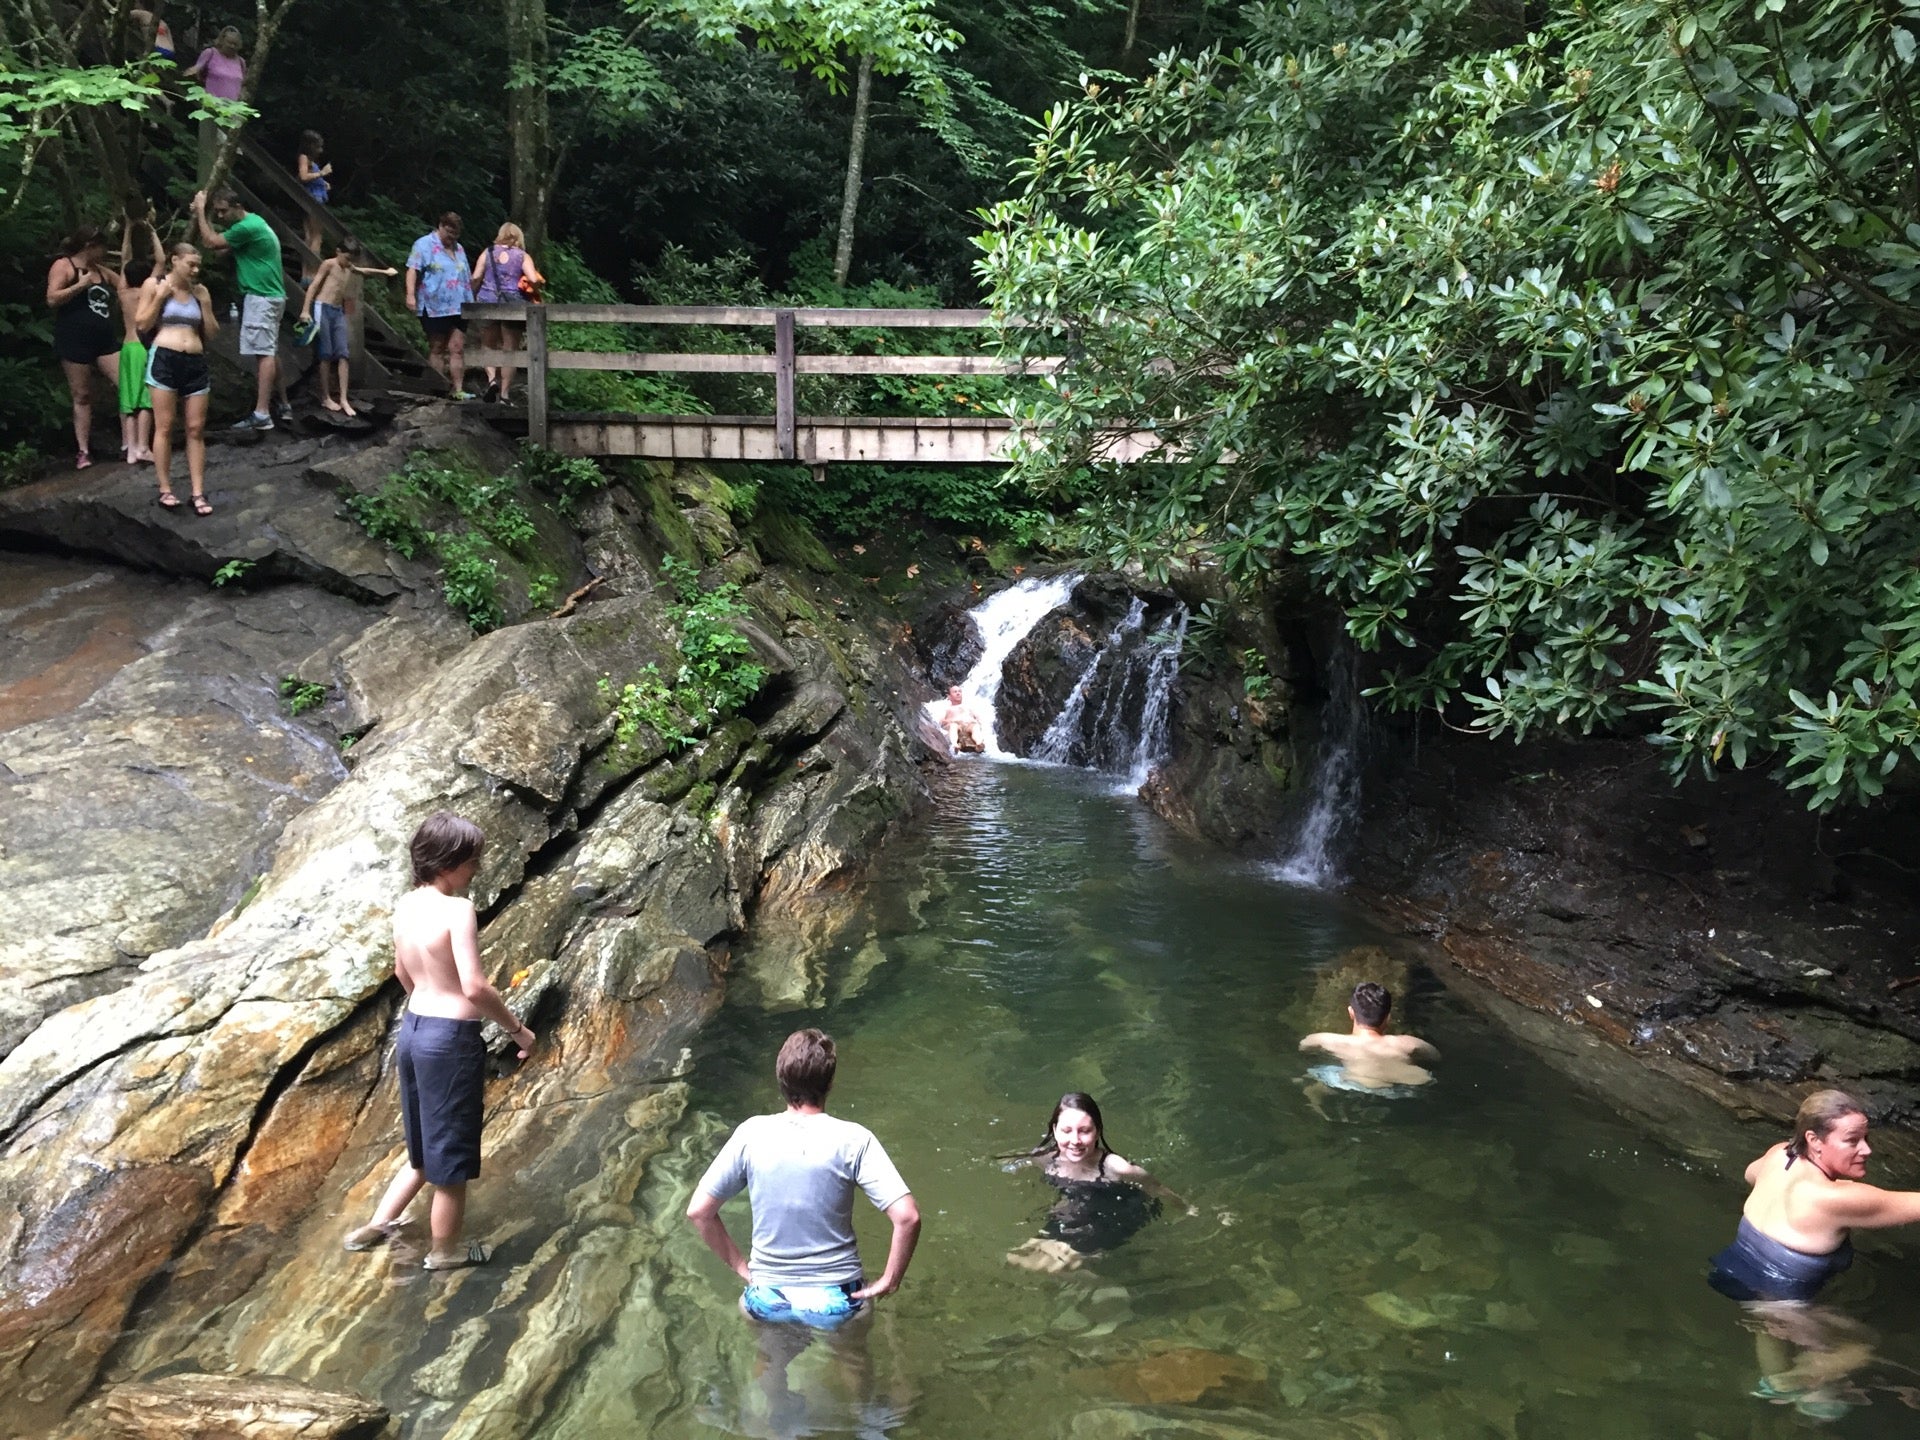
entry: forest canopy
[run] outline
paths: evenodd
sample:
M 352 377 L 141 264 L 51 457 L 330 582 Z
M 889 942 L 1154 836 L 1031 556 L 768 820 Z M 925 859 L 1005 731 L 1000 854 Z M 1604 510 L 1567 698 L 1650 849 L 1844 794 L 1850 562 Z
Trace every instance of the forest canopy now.
M 1920 757 L 1920 354 L 1920 131 L 1915 0 L 1602 0 L 1545 8 L 1479 0 L 1298 0 L 1247 8 L 1247 44 L 1166 59 L 1137 85 L 1093 80 L 1046 117 L 1011 197 L 992 208 L 982 267 L 1016 353 L 1066 353 L 1074 363 L 1029 408 L 1023 479 L 1040 487 L 1094 486 L 1083 520 L 1114 557 L 1157 567 L 1203 552 L 1243 578 L 1304 566 L 1380 665 L 1377 694 L 1396 707 L 1438 709 L 1491 733 L 1644 729 L 1680 768 L 1776 760 L 1816 807 L 1869 798 Z M 1102 462 L 1103 438 L 1117 428 L 1156 430 L 1179 463 L 1124 467 Z

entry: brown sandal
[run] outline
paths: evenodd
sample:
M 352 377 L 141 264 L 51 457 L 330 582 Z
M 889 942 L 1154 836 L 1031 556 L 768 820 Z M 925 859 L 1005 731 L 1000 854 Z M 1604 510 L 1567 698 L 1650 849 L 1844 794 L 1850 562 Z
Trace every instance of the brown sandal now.
M 192 508 L 195 514 L 203 517 L 213 514 L 213 508 L 204 494 L 196 494 L 191 497 Z

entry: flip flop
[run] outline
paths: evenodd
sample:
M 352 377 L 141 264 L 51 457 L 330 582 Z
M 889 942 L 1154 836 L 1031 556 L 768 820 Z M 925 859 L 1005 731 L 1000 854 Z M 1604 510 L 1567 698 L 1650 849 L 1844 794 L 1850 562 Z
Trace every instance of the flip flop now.
M 182 502 L 175 492 L 167 491 L 158 493 L 156 501 L 162 508 L 175 509 L 180 508 Z
M 213 507 L 204 495 L 195 495 L 191 497 L 192 507 L 195 514 L 202 517 L 209 516 L 213 513 Z
M 483 1266 L 489 1263 L 493 1254 L 493 1248 L 479 1241 L 470 1241 L 465 1256 L 449 1258 L 436 1257 L 431 1251 L 422 1261 L 422 1268 L 429 1271 L 444 1271 Z

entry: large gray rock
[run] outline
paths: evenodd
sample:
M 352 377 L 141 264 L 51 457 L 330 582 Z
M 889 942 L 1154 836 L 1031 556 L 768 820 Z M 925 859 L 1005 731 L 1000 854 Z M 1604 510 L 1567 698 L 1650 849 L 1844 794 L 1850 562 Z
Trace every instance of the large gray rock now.
M 365 611 L 337 596 L 298 585 L 242 596 L 52 557 L 17 556 L 0 568 L 0 620 L 10 636 L 0 660 L 0 849 L 7 877 L 0 893 L 0 1056 L 54 1010 L 129 982 L 145 958 L 203 934 L 263 870 L 273 837 L 288 820 L 329 791 L 347 773 L 326 726 L 288 716 L 276 685 L 317 646 L 343 643 L 365 624 Z

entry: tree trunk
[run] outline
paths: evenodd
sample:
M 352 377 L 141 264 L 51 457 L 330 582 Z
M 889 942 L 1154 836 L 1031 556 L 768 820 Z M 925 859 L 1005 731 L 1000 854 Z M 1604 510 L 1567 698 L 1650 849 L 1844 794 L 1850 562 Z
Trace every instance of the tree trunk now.
M 254 45 L 245 70 L 240 99 L 247 104 L 252 103 L 272 50 L 280 26 L 297 0 L 256 0 Z M 203 188 L 210 193 L 220 189 L 232 169 L 238 150 L 241 128 L 223 130 Z
M 1121 56 L 1123 60 L 1130 56 L 1137 39 L 1138 24 L 1141 12 L 1142 0 L 1131 0 L 1126 21 Z
M 868 127 L 873 68 L 872 56 L 862 55 L 856 87 L 854 113 L 833 274 L 835 286 L 845 286 L 850 271 L 855 227 Z
M 507 92 L 510 147 L 510 218 L 524 230 L 527 249 L 539 258 L 545 246 L 552 189 L 553 150 L 547 81 L 549 57 L 546 0 L 502 0 L 508 44 L 509 76 Z

